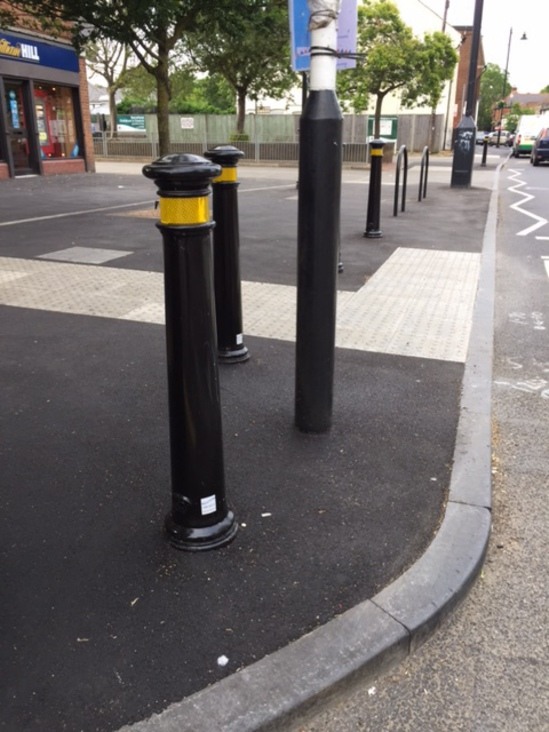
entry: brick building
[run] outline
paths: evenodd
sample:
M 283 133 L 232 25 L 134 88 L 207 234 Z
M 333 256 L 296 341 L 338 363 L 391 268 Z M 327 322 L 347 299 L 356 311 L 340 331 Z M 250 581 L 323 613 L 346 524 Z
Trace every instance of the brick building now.
M 34 174 L 47 175 L 88 172 L 95 171 L 85 62 L 77 53 L 67 38 L 54 38 L 43 33 L 33 18 L 19 14 L 13 24 L 0 29 L 0 179 Z
M 462 42 L 458 50 L 459 56 L 457 76 L 455 88 L 455 101 L 453 117 L 453 128 L 455 129 L 460 121 L 465 111 L 467 99 L 468 84 L 473 30 L 473 26 L 454 26 L 455 30 L 461 33 Z M 485 60 L 482 40 L 479 45 L 473 113 L 473 117 L 476 117 L 476 111 L 478 103 L 480 88 L 480 78 L 485 67 Z
M 504 121 L 514 105 L 518 104 L 522 109 L 531 111 L 534 114 L 542 114 L 549 111 L 549 93 L 519 93 L 516 88 L 512 88 L 510 95 L 503 100 L 504 104 L 502 111 L 496 103 L 492 110 L 492 122 L 494 129 L 499 123 L 501 118 Z

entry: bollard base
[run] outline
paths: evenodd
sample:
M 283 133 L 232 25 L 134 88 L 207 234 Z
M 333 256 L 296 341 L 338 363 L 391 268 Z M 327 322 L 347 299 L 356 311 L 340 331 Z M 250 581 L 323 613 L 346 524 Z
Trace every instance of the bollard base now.
M 218 360 L 220 364 L 227 364 L 240 363 L 249 360 L 250 355 L 246 346 L 240 346 L 233 349 L 228 349 L 218 350 Z
M 368 230 L 364 232 L 363 236 L 367 238 L 381 238 L 383 235 L 381 230 Z
M 171 513 L 167 515 L 165 522 L 165 529 L 171 544 L 178 549 L 188 551 L 202 551 L 219 548 L 229 543 L 235 536 L 238 530 L 238 524 L 232 511 L 228 511 L 226 516 L 216 524 L 204 527 L 187 527 L 174 522 Z

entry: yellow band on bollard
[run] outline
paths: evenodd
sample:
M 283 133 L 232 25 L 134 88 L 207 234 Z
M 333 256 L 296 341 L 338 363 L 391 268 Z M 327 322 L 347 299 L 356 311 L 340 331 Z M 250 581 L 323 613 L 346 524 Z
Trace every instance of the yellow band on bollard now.
M 383 149 L 371 149 L 371 156 L 382 156 L 383 154 Z
M 237 167 L 222 167 L 221 174 L 213 179 L 212 183 L 227 182 L 237 182 Z
M 168 225 L 199 225 L 209 222 L 209 215 L 208 196 L 203 196 L 199 197 L 160 197 L 160 223 Z

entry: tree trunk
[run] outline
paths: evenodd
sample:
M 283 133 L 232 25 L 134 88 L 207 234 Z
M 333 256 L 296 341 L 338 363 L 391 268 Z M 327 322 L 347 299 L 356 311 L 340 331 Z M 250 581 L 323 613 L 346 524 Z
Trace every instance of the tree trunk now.
M 430 125 L 429 148 L 431 152 L 435 152 L 436 132 L 436 110 L 434 107 L 431 111 Z
M 385 94 L 381 94 L 377 93 L 376 98 L 374 116 L 374 138 L 379 139 L 380 137 L 380 123 L 382 107 L 383 102 Z
M 169 102 L 171 97 L 170 88 L 168 66 L 168 51 L 163 49 L 159 46 L 158 51 L 159 57 L 155 73 L 157 84 L 157 117 L 159 141 L 159 152 L 160 156 L 168 154 L 170 150 L 169 109 Z
M 245 114 L 246 92 L 245 88 L 239 88 L 237 91 L 237 134 L 244 134 L 245 124 Z
M 109 87 L 108 91 L 109 103 L 110 128 L 109 135 L 111 139 L 116 136 L 117 130 L 117 112 L 115 96 L 115 92 Z

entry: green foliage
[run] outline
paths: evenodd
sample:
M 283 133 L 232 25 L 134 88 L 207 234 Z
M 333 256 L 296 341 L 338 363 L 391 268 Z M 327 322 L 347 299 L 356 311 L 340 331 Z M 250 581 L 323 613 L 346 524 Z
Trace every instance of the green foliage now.
M 8 7 L 0 7 L 0 28 L 2 27 L 6 28 L 14 24 L 15 20 L 11 9 L 8 5 Z
M 479 102 L 477 118 L 477 128 L 488 130 L 492 128 L 492 111 L 495 105 L 509 94 L 511 90 L 511 85 L 506 81 L 504 73 L 497 64 L 489 63 L 485 68 L 480 79 Z
M 402 98 L 404 106 L 428 105 L 432 108 L 436 107 L 440 101 L 445 83 L 452 78 L 458 59 L 457 51 L 453 48 L 451 39 L 444 33 L 438 31 L 424 34 L 423 42 L 418 45 L 416 49 L 417 59 L 415 67 L 416 74 L 403 89 Z
M 338 73 L 338 95 L 343 104 L 351 106 L 356 112 L 367 110 L 370 95 L 384 96 L 391 91 L 398 89 L 405 84 L 410 75 L 410 62 L 416 44 L 411 29 L 402 22 L 397 6 L 387 0 L 368 0 L 358 10 L 357 51 L 365 56 L 365 62 L 353 69 Z
M 173 95 L 170 104 L 170 111 L 179 113 L 192 114 L 235 114 L 235 101 L 234 94 L 223 78 L 218 75 L 197 78 L 190 73 L 187 84 L 183 87 L 174 85 Z
M 507 131 L 512 132 L 516 130 L 518 123 L 520 117 L 527 115 L 534 115 L 535 111 L 529 108 L 521 107 L 519 103 L 514 103 L 511 107 L 509 113 L 505 117 L 505 121 L 504 126 Z
M 238 101 L 238 113 L 237 130 L 243 132 L 244 125 L 244 106 L 246 97 L 256 99 L 265 94 L 275 98 L 281 98 L 295 84 L 296 76 L 291 70 L 290 65 L 287 0 L 217 0 L 215 14 L 200 15 L 193 30 L 184 37 L 184 50 L 192 59 L 197 69 L 214 77 L 219 76 L 223 77 Z
M 151 110 L 155 105 L 156 100 L 155 96 L 156 88 L 156 82 L 154 77 L 141 65 L 127 69 L 123 77 L 121 89 L 124 99 L 122 104 L 126 105 L 130 100 L 133 105 L 141 108 Z M 119 111 L 121 111 L 119 103 Z M 130 110 L 123 110 L 126 112 Z
M 210 76 L 202 78 L 197 78 L 188 66 L 179 68 L 170 75 L 170 84 L 172 95 L 169 106 L 170 113 L 185 114 L 234 114 L 235 109 L 234 94 L 221 76 Z M 124 83 L 122 87 L 123 99 L 117 106 L 119 113 L 157 113 L 155 89 L 155 79 L 141 65 L 127 71 L 124 75 Z
M 457 59 L 457 55 L 448 37 L 440 32 L 425 35 L 423 41 L 415 37 L 411 28 L 404 23 L 396 5 L 389 0 L 366 0 L 358 10 L 357 50 L 365 56 L 365 61 L 354 69 L 338 73 L 338 94 L 343 106 L 352 107 L 356 112 L 368 109 L 370 95 L 376 98 L 374 135 L 379 137 L 379 121 L 383 100 L 388 93 L 400 93 L 403 106 L 411 107 L 418 104 L 428 104 L 434 108 L 440 100 L 445 82 L 452 77 Z

